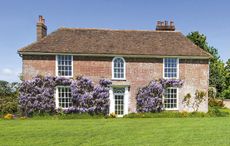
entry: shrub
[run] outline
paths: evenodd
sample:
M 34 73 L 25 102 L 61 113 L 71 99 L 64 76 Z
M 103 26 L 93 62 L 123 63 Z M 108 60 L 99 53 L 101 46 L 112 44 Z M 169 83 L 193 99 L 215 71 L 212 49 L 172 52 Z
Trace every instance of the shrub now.
M 223 100 L 219 99 L 209 98 L 208 101 L 208 105 L 211 107 L 220 107 L 218 108 L 223 107 L 224 107 L 224 105 Z
M 0 95 L 0 112 L 1 114 L 12 113 L 12 114 L 17 112 L 18 104 L 18 93 L 11 93 L 13 94 L 5 95 Z
M 209 87 L 208 90 L 208 97 L 211 98 L 216 98 L 217 92 L 216 88 L 214 87 Z
M 222 111 L 217 107 L 210 107 L 208 113 L 210 116 L 215 117 L 224 117 L 229 116 L 229 112 L 223 111 Z
M 13 119 L 15 117 L 11 114 L 6 114 L 4 117 L 4 119 L 9 120 Z
M 149 85 L 139 89 L 139 90 L 136 97 L 137 103 L 137 112 L 160 112 L 162 109 L 162 97 L 165 89 L 169 87 L 180 87 L 183 85 L 183 81 L 179 80 L 169 79 L 168 80 L 164 79 L 159 79 L 161 80 L 154 80 L 149 83 Z
M 222 92 L 221 96 L 226 99 L 230 99 L 230 86 Z
M 56 86 L 70 86 L 73 99 L 73 106 L 66 110 L 59 109 L 57 112 L 70 113 L 82 113 L 86 112 L 92 114 L 101 114 L 99 113 L 107 114 L 109 107 L 109 88 L 111 81 L 104 79 L 100 80 L 99 85 L 94 87 L 92 82 L 89 78 L 80 76 L 76 78 L 76 80 L 68 78 L 61 77 L 41 76 L 37 76 L 31 80 L 22 82 L 22 83 L 19 89 L 19 100 L 20 110 L 24 116 L 31 116 L 35 114 L 52 114 L 56 112 L 55 107 L 54 92 Z
M 46 113 L 54 113 L 55 111 L 55 107 L 54 94 L 55 80 L 58 84 L 62 79 L 63 78 L 47 77 L 46 77 L 39 76 L 35 77 L 31 80 L 26 81 L 22 82 L 20 87 L 19 90 L 19 107 L 22 114 L 22 115 L 29 116 L 33 115 L 35 113 L 41 114 Z
M 0 81 L 0 114 L 15 113 L 17 112 L 18 100 L 18 83 L 14 82 L 15 83 L 9 83 L 5 81 Z

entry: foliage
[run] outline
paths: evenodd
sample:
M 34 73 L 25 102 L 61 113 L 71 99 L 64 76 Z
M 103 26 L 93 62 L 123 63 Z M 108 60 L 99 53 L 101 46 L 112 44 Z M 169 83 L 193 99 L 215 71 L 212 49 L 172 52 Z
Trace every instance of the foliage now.
M 44 113 L 54 113 L 55 111 L 54 92 L 55 83 L 57 82 L 58 84 L 62 79 L 63 78 L 47 77 L 37 76 L 32 79 L 33 80 L 28 80 L 21 83 L 21 85 L 19 89 L 19 107 L 22 114 L 22 115 L 29 116 L 30 116 L 35 113 L 43 114 Z
M 216 59 L 215 58 L 210 61 L 210 67 L 209 65 L 210 71 L 209 71 L 210 73 L 210 77 L 209 82 L 210 86 L 214 86 L 217 90 L 217 96 L 220 97 L 221 93 L 225 88 L 226 87 L 225 80 L 225 75 L 226 73 L 224 68 L 224 64 L 222 60 Z
M 43 114 L 47 113 L 51 114 L 56 112 L 55 107 L 54 92 L 56 86 L 70 86 L 73 99 L 73 106 L 66 110 L 58 109 L 58 112 L 69 113 L 82 113 L 87 112 L 93 114 L 97 114 L 102 113 L 104 114 L 108 112 L 109 104 L 109 86 L 111 83 L 111 81 L 104 79 L 100 80 L 99 85 L 94 87 L 92 82 L 89 78 L 80 76 L 76 78 L 76 80 L 68 78 L 62 77 L 41 76 L 37 76 L 31 80 L 22 82 L 22 83 L 19 89 L 19 94 L 20 92 L 19 99 L 20 109 L 23 115 L 30 116 L 34 114 Z
M 209 98 L 208 101 L 208 105 L 211 107 L 220 107 L 218 108 L 224 107 L 224 105 L 223 100 L 213 98 Z
M 194 109 L 192 110 L 197 112 L 201 103 L 205 101 L 206 92 L 197 90 L 196 89 L 195 96 L 193 99 L 192 97 L 190 93 L 189 93 L 185 95 L 183 100 L 182 103 L 187 104 L 185 105 L 190 106 Z
M 105 79 L 101 79 L 98 86 L 97 84 L 94 88 L 92 81 L 88 78 L 82 77 L 78 77 L 77 80 L 73 81 L 71 85 L 71 90 L 73 98 L 73 102 L 74 106 L 64 111 L 66 113 L 82 113 L 87 112 L 91 114 L 98 114 L 100 113 L 107 114 L 109 109 L 109 86 L 111 85 L 111 81 Z
M 13 119 L 14 117 L 14 115 L 10 114 L 6 114 L 4 117 L 4 119 L 9 120 Z
M 15 113 L 17 112 L 18 98 L 17 99 L 18 95 L 18 86 L 19 84 L 15 82 L 11 83 L 6 82 L 8 81 L 0 81 L 0 114 Z
M 216 98 L 216 96 L 217 92 L 215 87 L 209 87 L 208 90 L 208 97 L 211 98 Z
M 230 85 L 230 59 L 227 60 L 229 61 L 227 61 L 225 66 L 226 76 L 225 74 L 226 80 L 226 87 L 228 88 Z
M 226 99 L 230 99 L 230 86 L 222 92 L 222 97 L 224 97 Z
M 225 117 L 230 115 L 229 112 L 225 111 L 221 111 L 219 108 L 213 107 L 214 108 L 209 108 L 209 109 L 208 113 L 200 112 L 188 112 L 184 111 L 180 112 L 176 111 L 163 111 L 159 113 L 153 113 L 149 112 L 143 113 L 131 113 L 127 115 L 124 116 L 124 118 L 188 118 L 205 117 Z
M 179 80 L 169 79 L 161 79 L 159 80 L 154 80 L 149 83 L 149 85 L 139 89 L 139 90 L 136 97 L 137 103 L 137 112 L 158 112 L 162 110 L 162 97 L 165 89 L 169 87 L 180 87 L 183 85 L 183 81 Z
M 212 117 L 224 117 L 229 116 L 229 112 L 227 111 L 220 110 L 222 109 L 218 107 L 209 107 L 209 109 L 208 114 Z
M 187 37 L 188 38 L 195 44 L 212 55 L 213 57 L 210 61 L 209 81 L 209 85 L 215 87 L 216 87 L 217 91 L 217 96 L 220 96 L 221 92 L 226 88 L 226 81 L 225 83 L 226 77 L 225 79 L 226 72 L 224 66 L 224 64 L 222 60 L 220 60 L 220 55 L 219 57 L 218 51 L 217 49 L 213 47 L 208 45 L 206 38 L 207 37 L 203 34 L 201 34 L 197 31 L 196 31 L 188 34 Z
M 17 112 L 18 104 L 18 93 L 16 92 L 8 95 L 1 95 L 0 98 L 0 113 L 2 114 L 11 113 L 15 113 Z

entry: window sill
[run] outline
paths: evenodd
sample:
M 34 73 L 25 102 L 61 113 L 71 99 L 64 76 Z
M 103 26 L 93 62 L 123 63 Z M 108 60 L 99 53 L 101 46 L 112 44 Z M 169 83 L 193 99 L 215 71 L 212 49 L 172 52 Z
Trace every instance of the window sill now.
M 169 111 L 178 111 L 180 109 L 176 108 L 164 108 L 164 110 Z
M 125 77 L 124 79 L 119 79 L 113 78 L 110 80 L 115 81 L 126 81 Z

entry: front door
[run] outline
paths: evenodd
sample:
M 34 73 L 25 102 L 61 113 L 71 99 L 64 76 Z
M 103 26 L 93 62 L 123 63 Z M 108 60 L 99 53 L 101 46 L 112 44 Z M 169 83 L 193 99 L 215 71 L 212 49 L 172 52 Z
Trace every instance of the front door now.
M 125 88 L 114 88 L 114 97 L 115 105 L 114 103 L 115 109 L 115 114 L 119 116 L 120 116 L 124 115 L 124 100 Z
M 110 95 L 110 113 L 115 113 L 118 117 L 122 117 L 123 115 L 128 114 L 128 99 L 129 95 L 128 92 L 128 88 L 126 87 L 113 87 L 111 92 Z

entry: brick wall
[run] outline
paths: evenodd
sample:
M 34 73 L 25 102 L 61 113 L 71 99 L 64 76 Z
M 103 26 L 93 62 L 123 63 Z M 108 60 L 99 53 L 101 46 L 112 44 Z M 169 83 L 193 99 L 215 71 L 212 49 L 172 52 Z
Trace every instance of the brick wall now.
M 26 80 L 28 80 L 35 76 L 39 74 L 42 75 L 55 75 L 55 56 L 47 55 L 47 56 L 29 55 L 23 55 L 23 67 L 22 65 L 23 71 L 23 78 Z
M 129 112 L 136 112 L 136 102 L 135 97 L 137 93 L 138 88 L 145 86 L 153 79 L 158 79 L 163 77 L 163 59 L 137 58 L 125 58 L 126 64 L 126 81 L 122 81 L 130 85 L 130 94 L 131 96 L 129 100 Z M 188 93 L 194 94 L 196 89 L 208 91 L 208 60 L 198 60 L 184 59 L 180 59 L 179 69 L 180 67 L 179 75 L 181 80 L 182 78 L 185 82 L 184 86 L 179 90 L 179 110 L 181 111 L 185 110 L 189 111 L 192 109 L 184 107 L 181 103 L 184 96 Z M 112 57 L 86 57 L 74 56 L 73 71 L 74 69 L 74 76 L 81 75 L 87 76 L 97 83 L 100 78 L 105 78 L 112 79 Z M 23 56 L 23 73 L 25 80 L 30 79 L 37 74 L 48 75 L 55 75 L 55 56 Z M 207 99 L 201 106 L 200 111 L 207 111 Z

